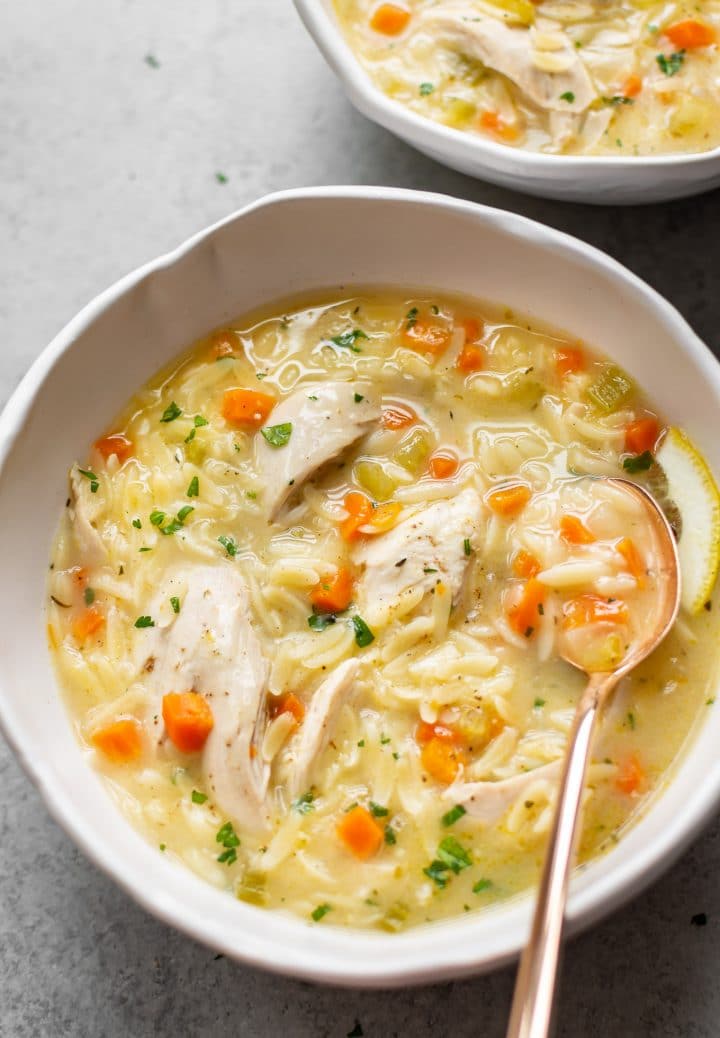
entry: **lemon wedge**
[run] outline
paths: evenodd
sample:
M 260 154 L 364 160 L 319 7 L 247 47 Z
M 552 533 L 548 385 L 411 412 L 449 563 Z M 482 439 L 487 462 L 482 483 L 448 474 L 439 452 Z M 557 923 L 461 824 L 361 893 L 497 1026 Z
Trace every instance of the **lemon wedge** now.
M 669 428 L 655 459 L 665 473 L 668 486 L 668 495 L 680 513 L 682 524 L 678 545 L 682 584 L 682 606 L 691 613 L 697 613 L 710 597 L 717 577 L 720 564 L 720 492 L 706 463 L 682 429 Z

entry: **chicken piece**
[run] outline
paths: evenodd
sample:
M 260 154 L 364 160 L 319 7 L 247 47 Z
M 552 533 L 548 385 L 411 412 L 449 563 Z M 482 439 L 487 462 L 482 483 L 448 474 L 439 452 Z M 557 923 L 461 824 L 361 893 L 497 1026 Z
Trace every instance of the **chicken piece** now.
M 469 815 L 487 824 L 496 822 L 510 806 L 517 799 L 531 786 L 538 781 L 547 781 L 553 783 L 559 778 L 562 764 L 560 759 L 527 772 L 499 781 L 485 781 L 466 783 L 457 783 L 447 788 L 442 795 L 444 799 L 463 806 Z
M 209 795 L 219 811 L 247 829 L 258 830 L 267 824 L 266 795 L 270 771 L 259 750 L 265 718 L 265 697 L 269 668 L 249 619 L 249 593 L 237 571 L 229 563 L 214 566 L 190 565 L 179 568 L 172 574 L 150 607 L 156 627 L 145 629 L 137 657 L 147 675 L 146 683 L 156 701 L 152 709 L 158 742 L 162 737 L 162 698 L 166 693 L 194 691 L 203 695 L 212 710 L 214 725 L 202 751 L 202 767 Z M 176 595 L 182 602 L 177 616 L 169 608 L 169 599 Z
M 586 68 L 568 38 L 559 33 L 553 49 L 535 47 L 534 31 L 523 27 L 509 27 L 501 21 L 470 6 L 448 4 L 428 9 L 417 21 L 418 28 L 431 34 L 437 43 L 476 60 L 507 77 L 534 103 L 544 109 L 578 113 L 585 110 L 597 95 Z
M 475 532 L 484 507 L 477 491 L 469 486 L 452 499 L 440 500 L 404 519 L 392 531 L 362 543 L 355 553 L 355 563 L 365 568 L 355 588 L 360 611 L 370 626 L 386 623 L 392 614 L 406 601 L 418 604 L 418 594 L 425 595 L 440 582 L 445 585 L 455 602 L 461 589 Z
M 102 499 L 92 492 L 91 488 L 95 481 L 82 474 L 78 466 L 74 465 L 70 472 L 70 489 L 71 493 L 70 516 L 74 537 L 83 563 L 92 566 L 101 565 L 107 561 L 108 553 L 102 538 L 96 527 L 97 520 L 102 509 Z
M 289 785 L 290 795 L 295 798 L 307 789 L 313 768 L 329 741 L 341 710 L 352 690 L 359 664 L 357 659 L 351 658 L 338 665 L 313 694 L 311 703 L 302 724 Z
M 368 383 L 348 382 L 326 382 L 318 385 L 304 385 L 280 403 L 272 412 L 270 426 L 274 427 L 288 423 L 293 425 L 289 441 L 281 447 L 271 446 L 259 430 L 255 438 L 255 462 L 257 470 L 264 482 L 263 500 L 268 518 L 272 520 L 293 490 L 298 488 L 309 475 L 367 432 L 380 415 L 380 406 L 372 397 L 372 388 Z

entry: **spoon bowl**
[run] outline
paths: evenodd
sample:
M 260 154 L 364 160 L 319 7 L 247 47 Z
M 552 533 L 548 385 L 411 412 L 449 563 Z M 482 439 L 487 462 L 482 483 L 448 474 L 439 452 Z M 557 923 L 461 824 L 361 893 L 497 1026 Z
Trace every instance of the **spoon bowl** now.
M 654 545 L 654 578 L 656 586 L 656 608 L 644 625 L 642 634 L 613 669 L 588 671 L 569 653 L 562 655 L 567 662 L 588 674 L 588 683 L 576 709 L 540 884 L 530 937 L 520 960 L 508 1029 L 506 1038 L 546 1038 L 551 1028 L 568 884 L 578 837 L 581 801 L 597 717 L 621 679 L 648 656 L 664 639 L 676 619 L 680 602 L 680 569 L 674 534 L 666 518 L 652 495 L 631 481 L 610 477 L 607 481 L 642 504 Z

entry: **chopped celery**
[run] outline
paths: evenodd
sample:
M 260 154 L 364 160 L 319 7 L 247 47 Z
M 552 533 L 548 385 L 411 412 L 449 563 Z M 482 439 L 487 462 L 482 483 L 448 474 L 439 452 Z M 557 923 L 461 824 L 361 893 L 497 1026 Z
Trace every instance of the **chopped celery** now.
M 453 723 L 453 727 L 474 750 L 481 750 L 499 731 L 497 715 L 492 707 L 487 708 L 472 704 L 462 704 L 459 708 L 459 716 Z
M 587 388 L 586 395 L 590 402 L 599 410 L 606 413 L 611 413 L 630 401 L 637 390 L 632 379 L 616 365 L 609 364 L 605 366 L 599 375 Z
M 537 404 L 544 394 L 545 390 L 543 385 L 537 378 L 533 377 L 531 371 L 527 369 L 523 371 L 516 371 L 503 378 L 503 391 L 502 400 L 530 408 Z
M 188 461 L 197 465 L 201 464 L 204 459 L 206 452 L 206 447 L 198 438 L 193 438 L 190 442 L 186 442 L 185 447 L 185 455 Z
M 489 3 L 505 12 L 505 20 L 509 22 L 516 22 L 528 26 L 533 24 L 535 20 L 535 8 L 533 4 L 530 0 L 485 0 Z
M 409 472 L 417 474 L 424 468 L 432 446 L 428 432 L 420 428 L 416 428 L 409 432 L 403 439 L 394 454 L 394 460 Z
M 708 136 L 714 121 L 718 118 L 718 107 L 705 100 L 687 94 L 681 95 L 675 108 L 670 115 L 668 125 L 671 133 L 676 136 L 685 136 L 697 131 Z
M 362 487 L 377 501 L 386 501 L 391 497 L 397 487 L 397 483 L 385 470 L 382 464 L 377 461 L 363 460 L 356 464 L 354 473 L 355 477 Z
M 448 99 L 444 106 L 445 110 L 444 121 L 447 125 L 456 128 L 464 127 L 475 115 L 477 110 L 475 104 L 460 98 L 455 97 Z
M 403 929 L 409 914 L 409 909 L 403 902 L 396 902 L 389 907 L 379 922 L 379 926 L 383 929 L 389 932 L 398 932 Z
M 613 633 L 601 639 L 593 637 L 583 649 L 579 655 L 578 660 L 588 672 L 606 672 L 615 669 L 620 663 L 624 657 L 625 651 L 623 640 L 619 634 Z
M 246 870 L 237 888 L 236 893 L 237 898 L 247 903 L 262 906 L 267 905 L 268 897 L 265 887 L 265 874 L 258 871 Z

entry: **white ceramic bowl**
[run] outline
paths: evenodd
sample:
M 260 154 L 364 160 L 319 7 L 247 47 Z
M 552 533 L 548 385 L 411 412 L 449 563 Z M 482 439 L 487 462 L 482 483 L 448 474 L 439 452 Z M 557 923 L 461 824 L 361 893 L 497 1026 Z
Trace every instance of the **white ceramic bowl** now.
M 700 193 L 720 185 L 720 148 L 698 154 L 639 157 L 571 156 L 543 154 L 510 147 L 448 127 L 421 116 L 389 98 L 373 84 L 348 45 L 333 10 L 333 0 L 293 0 L 299 15 L 327 61 L 340 80 L 351 102 L 364 114 L 438 162 L 477 178 L 538 196 L 577 202 L 612 205 L 653 203 Z
M 344 930 L 249 906 L 210 886 L 145 842 L 113 806 L 107 790 L 82 754 L 58 694 L 46 644 L 43 607 L 50 545 L 67 492 L 66 470 L 143 381 L 199 335 L 250 308 L 300 292 L 373 285 L 461 293 L 503 302 L 517 311 L 574 333 L 622 362 L 672 421 L 684 424 L 717 472 L 720 468 L 720 441 L 715 433 L 720 402 L 720 368 L 677 311 L 625 268 L 583 243 L 515 215 L 443 197 L 391 189 L 327 188 L 292 191 L 266 198 L 192 238 L 175 251 L 130 274 L 89 304 L 48 346 L 21 383 L 0 418 L 0 564 L 5 592 L 0 598 L 0 714 L 5 733 L 53 814 L 89 857 L 152 913 L 235 959 L 310 979 L 361 986 L 394 985 L 462 976 L 500 965 L 517 954 L 529 927 L 530 900 L 524 897 L 489 910 L 397 935 Z M 570 929 L 575 931 L 610 911 L 666 868 L 714 811 L 720 795 L 720 708 L 708 709 L 704 723 L 666 790 L 612 852 L 575 876 L 569 906 Z

